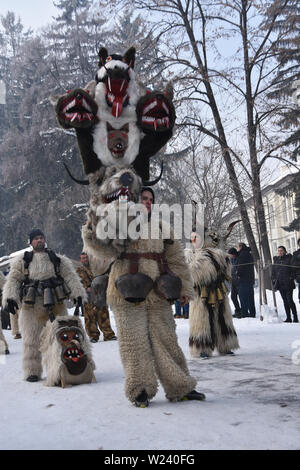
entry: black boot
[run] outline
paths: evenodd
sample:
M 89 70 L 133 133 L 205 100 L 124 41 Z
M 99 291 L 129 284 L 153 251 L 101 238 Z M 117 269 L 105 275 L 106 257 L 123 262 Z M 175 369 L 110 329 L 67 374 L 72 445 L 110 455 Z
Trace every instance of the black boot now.
M 292 323 L 292 321 L 291 317 L 287 317 L 285 321 L 283 322 L 288 323 Z
M 134 403 L 136 407 L 145 408 L 149 406 L 149 401 L 147 393 L 145 390 L 142 390 L 142 391 L 135 399 Z
M 29 376 L 28 376 L 26 380 L 29 382 L 37 382 L 39 380 L 37 375 L 31 375 Z
M 196 391 L 197 390 L 192 390 L 192 391 L 186 394 L 182 399 L 182 401 L 196 400 L 200 401 L 204 401 L 206 397 L 205 396 L 204 394 Z
M 298 318 L 297 313 L 293 315 L 293 323 L 298 323 L 299 322 Z

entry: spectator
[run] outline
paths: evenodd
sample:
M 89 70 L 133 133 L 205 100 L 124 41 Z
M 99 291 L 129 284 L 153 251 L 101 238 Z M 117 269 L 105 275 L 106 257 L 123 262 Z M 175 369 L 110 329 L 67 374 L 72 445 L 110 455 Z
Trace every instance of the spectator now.
M 241 307 L 238 298 L 238 282 L 236 270 L 235 266 L 237 261 L 238 253 L 236 249 L 234 248 L 230 248 L 228 252 L 229 256 L 230 256 L 232 265 L 231 280 L 231 299 L 235 308 L 235 312 L 233 315 L 234 318 L 241 318 Z
M 296 306 L 293 300 L 293 289 L 295 289 L 295 284 L 293 279 L 294 273 L 291 261 L 292 261 L 292 255 L 287 253 L 285 246 L 278 246 L 278 255 L 273 258 L 274 263 L 272 267 L 272 279 L 273 285 L 275 290 L 279 290 L 281 296 L 283 301 L 286 314 L 286 318 L 285 322 L 290 323 L 292 322 L 291 311 L 293 315 L 293 319 L 294 323 L 298 323 L 298 320 Z
M 40 349 L 40 335 L 49 318 L 52 322 L 56 316 L 68 314 L 64 301 L 67 297 L 80 304 L 86 299 L 86 294 L 71 261 L 67 257 L 59 255 L 46 247 L 45 236 L 41 230 L 35 229 L 29 233 L 29 243 L 32 247 L 32 251 L 28 251 L 17 257 L 13 261 L 3 289 L 3 299 L 2 304 L 10 313 L 15 314 L 20 306 L 20 326 L 22 334 L 22 355 L 24 378 L 29 382 L 35 382 L 41 379 L 42 371 L 42 363 Z
M 298 246 L 298 250 L 293 253 L 293 255 L 291 263 L 293 267 L 293 270 L 294 278 L 296 281 L 298 285 L 298 295 L 299 305 L 300 303 L 300 237 L 297 241 Z
M 240 300 L 241 308 L 241 318 L 248 317 L 256 317 L 256 313 L 254 297 L 254 282 L 255 278 L 254 273 L 254 262 L 253 258 L 251 254 L 251 249 L 247 247 L 245 243 L 239 243 L 237 247 L 238 255 L 235 266 L 236 272 L 236 276 L 238 284 L 238 295 Z
M 89 301 L 83 306 L 84 312 L 85 327 L 90 340 L 94 343 L 98 342 L 100 335 L 100 330 L 103 332 L 104 341 L 116 340 L 117 338 L 111 327 L 108 308 L 106 307 L 100 309 Z M 85 253 L 81 253 L 80 258 L 80 265 L 77 269 L 77 272 L 81 279 L 83 286 L 86 290 L 89 299 L 90 287 L 92 282 L 95 277 L 90 267 L 88 255 Z
M 189 303 L 188 303 L 183 306 L 182 306 L 180 301 L 176 299 L 175 304 L 175 313 L 174 318 L 183 318 L 188 319 L 189 317 Z

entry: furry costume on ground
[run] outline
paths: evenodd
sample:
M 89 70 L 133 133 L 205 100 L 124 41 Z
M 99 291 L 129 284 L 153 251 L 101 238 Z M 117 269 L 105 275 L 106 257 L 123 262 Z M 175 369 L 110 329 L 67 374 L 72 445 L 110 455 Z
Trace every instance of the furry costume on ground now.
M 78 183 L 88 184 L 91 192 L 87 223 L 83 227 L 82 234 L 84 245 L 83 250 L 88 254 L 94 271 L 92 260 L 115 259 L 110 269 L 107 292 L 107 302 L 113 309 L 117 325 L 120 353 L 126 376 L 126 397 L 138 406 L 147 406 L 149 401 L 156 393 L 159 379 L 164 387 L 168 399 L 176 401 L 185 398 L 204 400 L 204 395 L 194 391 L 196 380 L 190 376 L 183 353 L 178 345 L 171 305 L 158 288 L 158 281 L 163 274 L 180 281 L 175 298 L 192 295 L 191 279 L 180 244 L 170 236 L 165 236 L 161 225 L 158 238 L 154 240 L 150 230 L 146 238 L 132 239 L 128 234 L 128 227 L 134 219 L 130 212 L 140 200 L 141 187 L 155 183 L 149 181 L 149 159 L 170 140 L 175 120 L 175 113 L 172 101 L 172 91 L 170 87 L 164 92 L 148 91 L 136 81 L 133 69 L 136 49 L 131 48 L 122 56 L 115 54 L 109 56 L 105 47 L 99 50 L 99 68 L 95 81 L 88 84 L 86 91 L 77 89 L 66 95 L 52 98 L 59 122 L 64 128 L 75 127 L 84 169 L 89 179 Z M 113 236 L 104 236 L 103 229 L 104 221 L 112 232 Z M 136 261 L 134 270 L 131 263 L 134 257 Z M 148 227 L 148 222 L 141 224 L 142 228 Z
M 89 383 L 96 380 L 93 373 L 95 366 L 91 353 L 90 345 L 85 331 L 78 316 L 59 316 L 52 322 L 48 321 L 42 331 L 40 339 L 40 350 L 42 354 L 42 361 L 45 366 L 47 376 L 46 385 L 49 386 L 61 385 L 63 388 L 68 386 Z
M 227 354 L 239 348 L 237 336 L 233 323 L 225 281 L 230 280 L 231 266 L 230 260 L 226 253 L 217 247 L 220 238 L 215 231 L 206 230 L 204 244 L 200 248 L 200 240 L 196 233 L 192 234 L 192 241 L 194 236 L 194 243 L 195 247 L 191 249 L 186 249 L 185 253 L 192 277 L 194 285 L 194 298 L 190 304 L 190 334 L 189 339 L 190 351 L 191 357 L 201 357 L 205 358 L 211 356 L 215 349 L 221 354 Z
M 2 329 L 1 318 L 0 320 L 0 354 L 9 354 L 9 348 L 6 340 L 3 333 Z M 2 291 L 5 284 L 6 278 L 2 272 L 0 270 L 0 291 L 1 295 L 0 297 L 2 297 Z M 1 307 L 0 309 L 1 311 Z
M 14 259 L 3 290 L 3 307 L 7 306 L 8 300 L 12 300 L 21 307 L 19 312 L 20 318 L 20 328 L 22 336 L 22 355 L 24 379 L 35 376 L 40 380 L 42 373 L 42 369 L 41 354 L 39 350 L 40 344 L 40 334 L 49 317 L 49 313 L 48 308 L 44 307 L 43 296 L 37 294 L 34 305 L 30 305 L 20 298 L 21 292 L 21 286 L 26 277 L 24 263 L 23 254 Z M 28 272 L 30 280 L 35 281 L 41 281 L 55 278 L 56 274 L 54 266 L 49 257 L 48 252 L 44 251 L 39 253 L 34 253 L 32 260 L 29 265 Z M 64 256 L 59 256 L 60 262 L 60 274 L 70 290 L 69 299 L 76 299 L 81 296 L 84 301 L 86 298 L 86 293 L 75 270 L 71 261 Z M 64 301 L 60 302 L 56 300 L 53 309 L 54 316 L 67 315 L 67 310 Z

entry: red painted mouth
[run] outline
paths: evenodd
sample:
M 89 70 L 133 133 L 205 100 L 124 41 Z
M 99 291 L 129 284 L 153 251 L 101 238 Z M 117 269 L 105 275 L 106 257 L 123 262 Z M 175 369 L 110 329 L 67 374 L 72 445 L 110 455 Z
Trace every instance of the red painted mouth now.
M 127 93 L 127 89 L 130 82 L 125 78 L 112 78 L 108 75 L 105 81 L 106 87 L 106 98 L 108 105 L 112 107 L 112 115 L 115 117 L 119 117 L 122 113 L 123 107 L 127 105 L 129 100 L 129 97 Z
M 114 201 L 119 199 L 125 201 L 130 201 L 134 200 L 134 197 L 128 187 L 121 187 L 121 188 L 105 196 L 104 202 L 106 203 L 110 203 Z
M 66 350 L 64 353 L 64 359 L 68 360 L 66 361 L 78 362 L 83 355 L 83 351 L 79 348 L 79 349 L 75 347 L 71 347 L 67 349 Z

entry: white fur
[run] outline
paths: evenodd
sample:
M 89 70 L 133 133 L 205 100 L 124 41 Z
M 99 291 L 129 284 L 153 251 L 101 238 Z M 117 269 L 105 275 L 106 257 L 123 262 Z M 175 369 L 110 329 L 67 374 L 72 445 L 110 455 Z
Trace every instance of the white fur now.
M 20 302 L 20 288 L 22 283 L 25 278 L 24 271 L 24 266 L 23 255 L 21 255 L 12 262 L 10 271 L 3 289 L 3 300 L 2 305 L 5 306 L 8 298 L 13 299 L 18 303 Z M 29 278 L 33 280 L 45 280 L 55 276 L 55 271 L 54 266 L 46 252 L 34 253 L 32 261 L 29 265 Z M 64 256 L 60 255 L 61 263 L 60 272 L 71 291 L 70 298 L 75 299 L 80 296 L 85 300 L 86 298 L 86 293 L 80 281 L 80 279 L 71 261 Z
M 141 137 L 141 133 L 136 124 L 135 125 L 136 117 L 132 118 L 133 123 L 129 121 L 125 115 L 118 118 L 115 118 L 110 114 L 102 119 L 99 124 L 96 125 L 93 132 L 93 149 L 104 166 L 117 165 L 117 166 L 130 165 L 136 158 L 138 154 Z M 115 158 L 110 151 L 107 144 L 107 134 L 106 121 L 110 123 L 114 129 L 120 129 L 125 124 L 129 122 L 128 142 L 128 146 L 122 158 Z
M 90 383 L 93 378 L 93 370 L 95 370 L 95 364 L 92 358 L 90 344 L 86 333 L 78 317 L 70 316 L 61 316 L 52 323 L 48 321 L 42 331 L 40 339 L 40 349 L 47 374 L 46 382 L 45 386 L 53 386 L 58 385 L 61 380 L 63 385 L 62 386 L 85 383 Z M 66 322 L 75 320 L 78 321 L 78 330 L 80 334 L 80 346 L 86 356 L 87 354 L 88 361 L 86 369 L 80 375 L 71 375 L 62 361 L 61 357 L 62 351 L 62 347 L 57 338 L 57 333 L 58 335 L 61 328 L 59 324 L 60 319 Z

